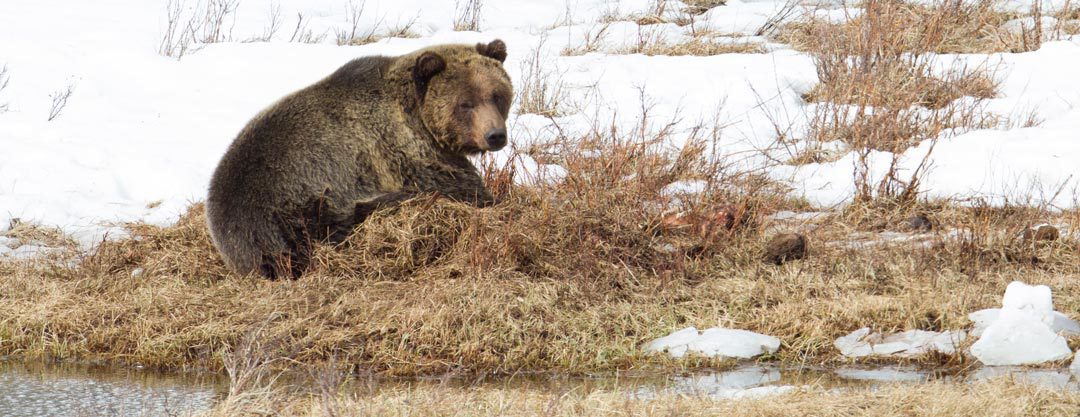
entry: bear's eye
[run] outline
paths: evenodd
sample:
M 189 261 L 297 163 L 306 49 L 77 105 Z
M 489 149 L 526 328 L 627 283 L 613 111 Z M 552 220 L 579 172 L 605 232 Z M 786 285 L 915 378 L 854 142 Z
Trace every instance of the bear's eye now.
M 471 110 L 476 107 L 474 106 L 476 105 L 471 102 L 463 102 L 459 104 L 459 108 L 463 110 Z

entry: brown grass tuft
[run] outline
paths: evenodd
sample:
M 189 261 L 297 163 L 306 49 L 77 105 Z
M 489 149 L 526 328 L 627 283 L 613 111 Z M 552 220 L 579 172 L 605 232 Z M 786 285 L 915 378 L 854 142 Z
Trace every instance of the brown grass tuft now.
M 639 38 L 639 42 L 627 48 L 615 50 L 610 53 L 619 54 L 641 54 L 649 56 L 661 55 L 666 56 L 709 56 L 733 53 L 765 53 L 764 47 L 760 42 L 742 41 L 732 38 L 714 37 L 702 35 L 679 42 L 671 43 L 652 36 L 644 36 Z
M 999 11 L 996 0 L 941 0 L 930 3 L 921 3 L 902 0 L 869 0 L 861 13 L 845 22 L 835 23 L 813 18 L 805 21 L 788 24 L 777 36 L 778 40 L 790 43 L 797 49 L 807 51 L 820 49 L 822 43 L 832 42 L 834 38 L 821 36 L 822 31 L 838 35 L 858 33 L 858 29 L 885 24 L 885 28 L 872 35 L 887 37 L 888 50 L 943 53 L 970 53 L 1025 52 L 1035 50 L 1044 42 L 1058 39 L 1067 34 L 1067 23 L 1077 10 L 1069 3 L 1052 15 L 1060 18 L 1054 27 L 1043 27 L 1041 17 L 1051 17 L 1042 11 L 1041 2 L 1036 2 L 1027 15 Z M 1005 23 L 1017 17 L 1034 17 L 1032 22 L 1021 26 L 1020 32 L 1005 28 Z

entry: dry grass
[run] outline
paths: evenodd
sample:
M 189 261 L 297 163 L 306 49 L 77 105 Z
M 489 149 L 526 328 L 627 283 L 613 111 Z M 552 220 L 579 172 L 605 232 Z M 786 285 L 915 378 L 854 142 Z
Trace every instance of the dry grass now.
M 345 391 L 334 397 L 294 395 L 264 398 L 262 407 L 219 406 L 206 416 L 246 416 L 269 410 L 278 415 L 336 417 L 373 415 L 386 416 L 711 416 L 989 416 L 1074 416 L 1080 412 L 1080 393 L 1042 388 L 1002 379 L 994 381 L 970 384 L 931 383 L 916 386 L 888 385 L 875 390 L 833 391 L 822 388 L 809 388 L 789 394 L 752 399 L 719 400 L 693 395 L 660 394 L 655 398 L 637 396 L 633 392 L 571 389 L 556 392 L 526 388 L 471 387 L 461 388 L 426 384 L 410 387 Z
M 627 369 L 715 366 L 721 363 L 696 357 L 679 361 L 642 355 L 639 345 L 683 326 L 731 326 L 777 336 L 785 343 L 777 354 L 763 359 L 791 363 L 841 362 L 832 340 L 864 325 L 880 331 L 963 328 L 969 312 L 998 305 L 1005 285 L 1013 279 L 1052 286 L 1059 311 L 1080 309 L 1080 258 L 1075 240 L 1067 237 L 1046 245 L 1021 247 L 996 225 L 1029 224 L 1052 218 L 1043 210 L 1004 211 L 924 207 L 937 222 L 970 231 L 962 240 L 939 235 L 932 249 L 892 244 L 861 251 L 840 245 L 858 222 L 840 212 L 823 227 L 804 228 L 811 242 L 809 259 L 776 267 L 760 262 L 760 250 L 773 230 L 800 227 L 770 221 L 763 215 L 792 206 L 773 185 L 755 176 L 732 172 L 710 154 L 711 133 L 704 129 L 683 149 L 662 148 L 671 126 L 630 131 L 607 128 L 548 146 L 568 173 L 562 182 L 510 186 L 511 170 L 488 169 L 488 182 L 503 202 L 484 210 L 426 196 L 374 215 L 343 245 L 319 248 L 311 271 L 298 280 L 274 282 L 228 274 L 211 245 L 199 204 L 171 227 L 130 224 L 131 237 L 106 243 L 74 266 L 4 261 L 0 269 L 0 354 L 28 358 L 101 360 L 163 368 L 229 368 L 228 353 L 253 332 L 273 341 L 272 357 L 287 357 L 290 364 L 333 364 L 383 375 L 419 375 L 448 372 L 510 373 L 527 370 L 579 373 Z M 730 204 L 742 209 L 734 231 L 706 224 L 679 231 L 662 228 L 662 219 L 674 209 L 705 219 Z M 706 194 L 679 196 L 680 204 L 660 190 L 678 180 L 710 180 Z M 917 357 L 917 362 L 965 366 L 967 357 Z M 1076 228 L 1080 215 L 1054 216 Z M 1018 249 L 1023 256 L 996 256 Z
M 1045 13 L 1037 1 L 1027 15 L 999 11 L 996 0 L 963 1 L 959 0 L 939 0 L 928 4 L 898 0 L 873 0 L 863 3 L 864 11 L 840 24 L 812 18 L 805 21 L 787 24 L 776 36 L 778 40 L 792 44 L 797 50 L 816 51 L 822 42 L 830 42 L 833 38 L 820 36 L 825 32 L 844 34 L 858 33 L 859 29 L 887 22 L 890 26 L 877 35 L 890 37 L 891 48 L 909 51 L 928 51 L 938 53 L 969 53 L 1024 52 L 1035 50 L 1044 42 L 1060 39 L 1068 33 L 1069 23 L 1078 10 L 1070 3 L 1052 13 Z M 1019 31 L 1009 29 L 1003 26 L 1009 21 L 1021 17 L 1035 18 L 1029 23 L 1021 26 Z M 1043 27 L 1041 17 L 1057 17 L 1057 22 L 1051 27 Z
M 566 86 L 561 79 L 563 74 L 559 73 L 557 68 L 552 69 L 550 65 L 544 65 L 547 57 L 542 54 L 544 40 L 542 39 L 540 45 L 533 49 L 520 67 L 521 72 L 515 84 L 516 96 L 514 101 L 517 107 L 518 114 L 536 114 L 548 117 L 554 117 L 561 116 L 566 109 L 568 96 Z
M 789 25 L 782 37 L 810 55 L 815 63 L 819 83 L 802 96 L 810 104 L 808 132 L 802 139 L 811 145 L 800 149 L 785 162 L 795 164 L 823 162 L 830 157 L 822 150 L 827 142 L 840 141 L 857 155 L 853 179 L 857 200 L 891 199 L 909 204 L 914 203 L 920 191 L 919 182 L 929 163 L 934 145 L 943 138 L 975 129 L 1006 127 L 1013 124 L 1004 117 L 985 111 L 984 101 L 997 95 L 998 83 L 994 68 L 984 64 L 969 64 L 964 61 L 946 62 L 940 52 L 964 52 L 980 48 L 984 27 L 992 16 L 1000 17 L 989 2 L 943 1 L 930 6 L 915 5 L 896 0 L 870 0 L 864 4 L 865 12 L 842 23 L 823 22 L 812 16 L 806 21 Z M 907 173 L 899 173 L 900 154 L 924 141 L 930 144 L 917 169 Z M 892 166 L 884 176 L 871 176 L 870 162 L 875 151 L 892 152 Z
M 733 38 L 723 37 L 716 37 L 704 35 L 692 37 L 680 42 L 668 42 L 656 36 L 641 35 L 637 43 L 625 48 L 609 51 L 615 54 L 641 54 L 649 56 L 661 55 L 666 56 L 709 56 L 733 53 L 764 53 L 765 49 L 761 43 L 753 41 L 744 41 Z

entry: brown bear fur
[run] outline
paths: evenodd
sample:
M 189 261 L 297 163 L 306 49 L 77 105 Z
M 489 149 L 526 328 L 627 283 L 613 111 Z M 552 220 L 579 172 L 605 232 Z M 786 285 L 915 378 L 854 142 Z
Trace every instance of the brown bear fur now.
M 206 206 L 211 237 L 229 267 L 240 275 L 255 272 L 271 278 L 299 276 L 307 266 L 312 241 L 340 241 L 373 211 L 421 193 L 433 193 L 482 206 L 492 203 L 492 197 L 467 155 L 498 150 L 506 144 L 505 123 L 513 94 L 510 78 L 501 66 L 507 55 L 504 42 L 496 40 L 488 44 L 435 46 L 397 57 L 371 56 L 351 61 L 326 78 L 279 101 L 253 118 L 229 147 L 212 176 Z

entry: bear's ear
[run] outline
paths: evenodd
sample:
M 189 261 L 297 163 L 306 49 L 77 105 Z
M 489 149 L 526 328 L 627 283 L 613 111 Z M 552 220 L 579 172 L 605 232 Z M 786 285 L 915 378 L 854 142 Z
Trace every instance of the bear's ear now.
M 422 54 L 417 58 L 413 72 L 414 79 L 419 83 L 425 83 L 446 68 L 446 62 L 442 57 L 435 53 L 429 51 Z
M 485 45 L 479 42 L 476 46 L 477 51 L 482 55 L 495 59 L 502 63 L 505 62 L 507 55 L 506 45 L 502 40 L 496 39 Z

